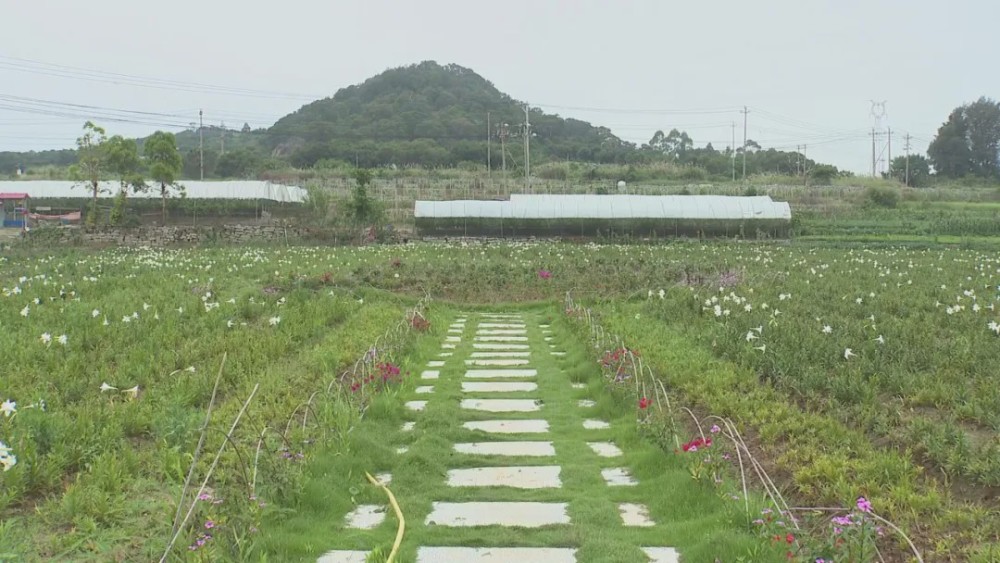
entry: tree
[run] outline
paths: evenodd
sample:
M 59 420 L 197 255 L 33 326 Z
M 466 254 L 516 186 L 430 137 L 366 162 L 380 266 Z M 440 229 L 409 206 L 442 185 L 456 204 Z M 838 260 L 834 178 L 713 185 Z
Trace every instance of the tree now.
M 837 168 L 831 165 L 819 164 L 811 168 L 808 173 L 811 180 L 814 185 L 829 185 L 832 183 L 832 179 L 837 176 L 838 172 Z
M 149 166 L 150 178 L 159 184 L 162 206 L 162 222 L 166 224 L 166 202 L 171 195 L 171 191 L 177 191 L 183 195 L 183 186 L 178 185 L 177 180 L 182 170 L 182 159 L 177 147 L 174 134 L 157 130 L 144 144 L 144 156 Z
M 215 170 L 216 174 L 220 177 L 227 178 L 249 178 L 255 175 L 258 171 L 262 163 L 261 156 L 253 150 L 247 149 L 238 149 L 238 150 L 227 153 L 219 157 Z
M 903 155 L 893 159 L 890 165 L 889 176 L 910 187 L 921 187 L 926 186 L 930 179 L 930 164 L 927 158 L 921 155 L 909 155 L 909 157 Z M 909 159 L 908 165 L 907 158 Z
M 124 222 L 128 193 L 130 188 L 137 193 L 148 189 L 140 172 L 142 164 L 138 152 L 136 141 L 132 139 L 127 139 L 119 135 L 115 135 L 106 141 L 104 149 L 107 162 L 108 170 L 114 174 L 120 183 L 120 190 L 115 199 L 110 218 L 110 222 L 114 225 L 120 225 Z
M 357 224 L 364 225 L 377 224 L 382 220 L 382 209 L 378 202 L 368 194 L 368 187 L 374 177 L 369 169 L 357 168 L 351 173 L 356 182 L 351 199 L 347 201 L 345 205 L 349 218 Z
M 105 130 L 88 120 L 84 125 L 84 134 L 76 140 L 78 157 L 77 164 L 69 171 L 74 180 L 85 182 L 92 193 L 92 200 L 91 207 L 87 214 L 86 223 L 89 227 L 97 224 L 98 202 L 99 193 L 106 192 L 100 185 L 101 178 L 107 167 L 107 158 L 105 150 L 106 136 Z
M 952 111 L 947 122 L 943 123 L 927 151 L 935 170 L 939 175 L 950 178 L 959 178 L 970 175 L 986 178 L 1000 178 L 1000 104 L 993 100 L 983 97 L 976 101 L 962 106 Z
M 964 111 L 967 128 L 967 137 L 974 174 L 980 177 L 995 179 L 1000 178 L 1000 103 L 982 96 L 979 100 L 965 106 Z

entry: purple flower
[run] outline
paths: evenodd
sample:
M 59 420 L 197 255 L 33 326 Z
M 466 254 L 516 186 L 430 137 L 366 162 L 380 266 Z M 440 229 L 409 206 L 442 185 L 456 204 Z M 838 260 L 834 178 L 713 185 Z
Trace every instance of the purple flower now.
M 205 529 L 211 529 L 215 527 L 215 523 L 211 520 L 207 520 L 204 524 Z
M 857 499 L 857 507 L 861 512 L 868 513 L 872 513 L 872 506 L 866 498 L 862 496 Z
M 841 517 L 839 516 L 833 518 L 832 521 L 835 525 L 840 526 L 849 526 L 853 525 L 853 521 L 851 520 L 850 516 L 845 516 Z
M 765 523 L 764 520 L 760 519 L 758 519 L 753 521 L 753 524 L 759 525 L 763 525 Z
M 719 433 L 721 430 L 719 426 L 717 425 L 713 425 L 710 430 L 711 433 Z
M 198 499 L 202 501 L 206 501 L 211 500 L 212 496 L 207 493 L 201 493 L 198 497 Z

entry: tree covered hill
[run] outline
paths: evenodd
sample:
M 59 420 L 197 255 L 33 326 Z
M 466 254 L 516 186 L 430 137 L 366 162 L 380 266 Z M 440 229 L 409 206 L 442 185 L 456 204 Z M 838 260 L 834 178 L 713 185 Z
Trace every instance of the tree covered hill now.
M 501 160 L 499 130 L 501 124 L 508 123 L 507 160 L 510 167 L 523 165 L 522 135 L 525 118 L 522 103 L 501 92 L 491 83 L 471 70 L 454 64 L 444 65 L 426 61 L 418 64 L 388 70 L 359 84 L 342 89 L 332 97 L 314 102 L 281 119 L 267 131 L 268 147 L 278 156 L 288 157 L 295 166 L 308 167 L 323 159 L 338 160 L 368 166 L 420 164 L 426 166 L 451 166 L 466 162 L 485 162 L 487 151 L 487 111 L 490 115 L 494 166 L 499 168 Z M 551 159 L 599 162 L 622 162 L 636 147 L 613 135 L 609 129 L 573 119 L 566 119 L 534 109 L 530 111 L 532 160 L 540 162 Z

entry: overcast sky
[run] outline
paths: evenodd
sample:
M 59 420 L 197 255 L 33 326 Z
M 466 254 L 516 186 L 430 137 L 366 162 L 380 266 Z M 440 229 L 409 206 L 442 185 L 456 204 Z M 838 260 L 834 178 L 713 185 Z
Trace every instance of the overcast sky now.
M 699 146 L 711 141 L 717 149 L 729 145 L 734 121 L 738 144 L 742 143 L 742 106 L 748 106 L 748 136 L 763 145 L 792 150 L 805 143 L 808 156 L 860 173 L 871 172 L 871 100 L 885 101 L 886 123 L 893 131 L 893 154 L 902 154 L 904 133 L 912 134 L 914 151 L 922 153 L 952 108 L 981 96 L 1000 97 L 996 26 L 1000 19 L 998 0 L 787 0 L 670 2 L 665 0 L 511 0 L 488 3 L 469 0 L 365 1 L 284 0 L 280 2 L 73 0 L 0 0 L 0 151 L 71 147 L 86 117 L 92 115 L 112 133 L 141 136 L 161 127 L 178 131 L 204 108 L 206 124 L 263 127 L 312 99 L 326 96 L 389 68 L 430 60 L 470 67 L 509 95 L 552 112 L 605 125 L 627 140 L 645 143 L 657 129 L 685 128 Z M 117 123 L 100 117 L 108 112 L 64 103 L 134 112 L 120 115 L 138 123 Z

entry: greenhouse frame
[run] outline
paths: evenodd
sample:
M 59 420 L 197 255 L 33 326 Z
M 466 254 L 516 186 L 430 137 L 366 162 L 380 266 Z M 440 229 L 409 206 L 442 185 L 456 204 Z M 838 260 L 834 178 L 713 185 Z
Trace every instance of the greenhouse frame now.
M 769 196 L 667 195 L 552 195 L 512 194 L 509 200 L 416 201 L 414 210 L 416 231 L 423 236 L 490 236 L 511 237 L 540 236 L 587 237 L 591 236 L 690 237 L 788 238 L 791 230 L 791 210 L 787 202 L 775 202 Z

